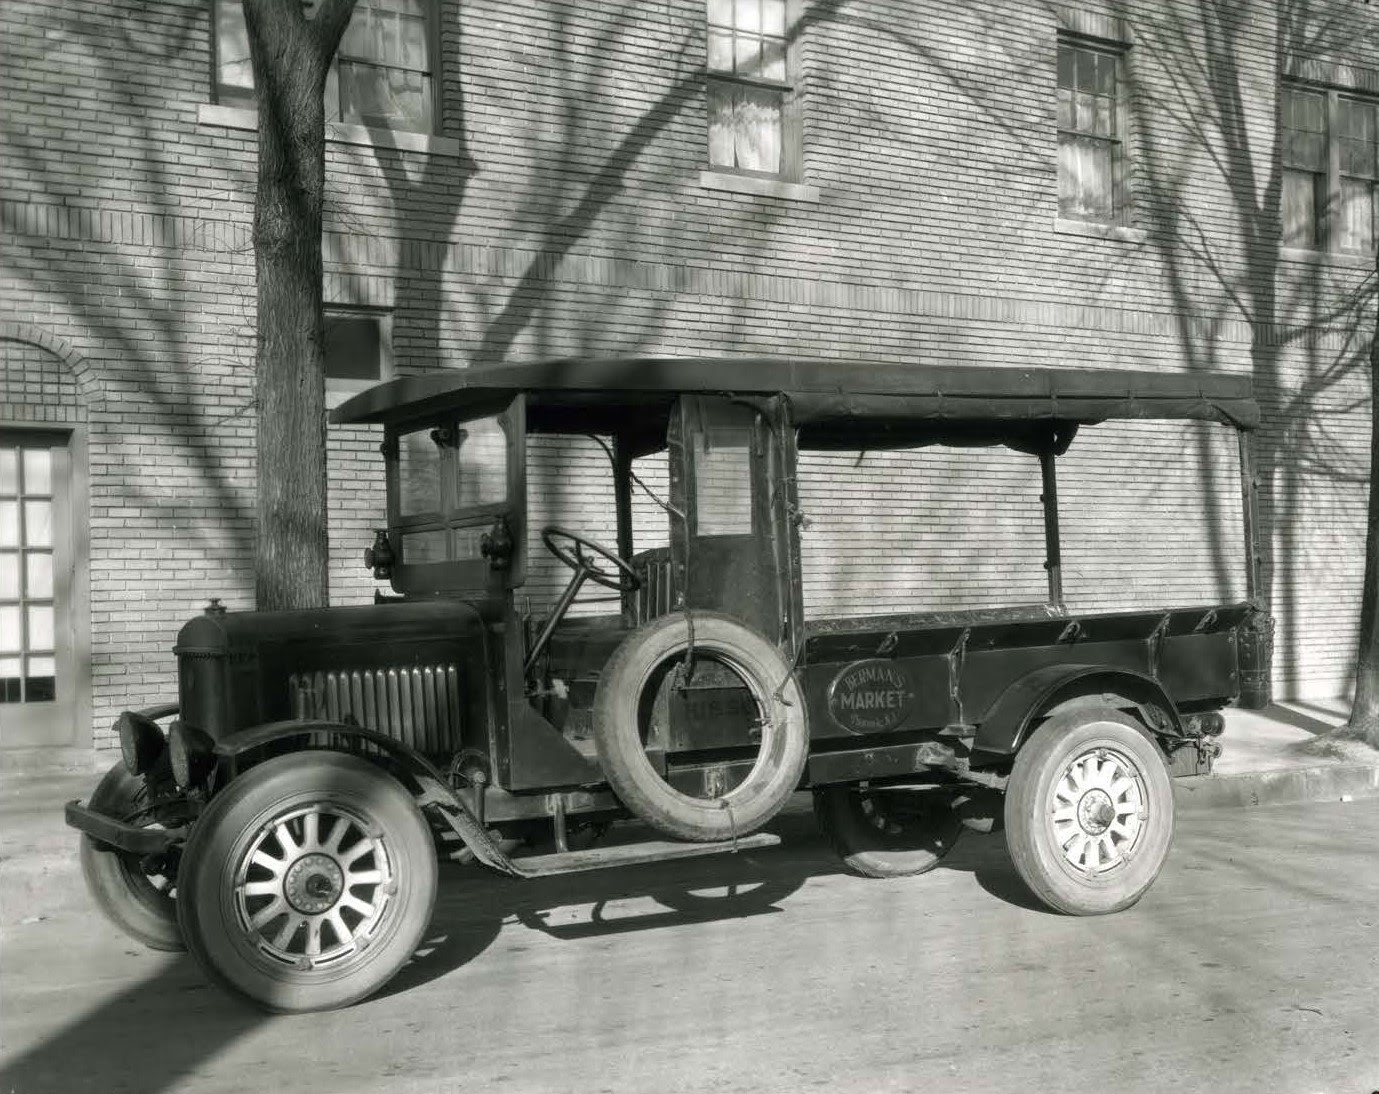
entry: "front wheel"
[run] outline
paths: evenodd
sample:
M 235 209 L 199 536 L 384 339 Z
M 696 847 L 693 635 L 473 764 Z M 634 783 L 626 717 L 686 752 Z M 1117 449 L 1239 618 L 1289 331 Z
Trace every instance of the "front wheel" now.
M 814 811 L 820 829 L 849 868 L 860 875 L 883 878 L 917 875 L 932 870 L 955 845 L 964 825 L 953 808 L 952 791 L 942 788 L 914 789 L 899 787 L 870 787 L 864 784 L 820 787 L 814 790 Z
M 179 917 L 188 948 L 211 977 L 271 1012 L 305 1012 L 344 1006 L 370 995 L 390 979 L 418 947 L 430 919 L 437 888 L 436 854 L 430 830 L 409 793 L 394 779 L 360 758 L 339 753 L 305 752 L 270 759 L 240 777 L 210 803 L 197 824 L 184 852 L 179 880 Z
M 88 891 L 110 921 L 128 935 L 157 951 L 180 951 L 184 946 L 177 920 L 171 868 L 163 863 L 155 863 L 128 852 L 102 847 L 88 835 L 81 836 L 79 862 Z M 120 760 L 105 774 L 89 800 L 88 807 L 120 820 L 144 826 L 155 824 L 145 778 L 131 774 Z
M 1008 847 L 1016 869 L 1033 893 L 1051 908 L 1072 915 L 1096 915 L 1118 911 L 1135 904 L 1155 880 L 1167 856 L 1174 829 L 1174 809 L 1171 783 L 1159 748 L 1141 725 L 1112 707 L 1096 707 L 1057 714 L 1038 727 L 1016 756 L 1006 793 L 1005 814 Z

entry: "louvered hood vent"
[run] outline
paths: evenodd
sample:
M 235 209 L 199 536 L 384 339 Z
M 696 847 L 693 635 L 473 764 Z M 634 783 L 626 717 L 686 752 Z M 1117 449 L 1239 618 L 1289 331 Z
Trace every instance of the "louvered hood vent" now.
M 294 718 L 321 719 L 338 722 L 352 721 L 397 739 L 424 753 L 449 753 L 461 748 L 459 672 L 454 663 L 429 666 L 409 666 L 343 671 L 330 671 L 293 674 L 288 679 Z

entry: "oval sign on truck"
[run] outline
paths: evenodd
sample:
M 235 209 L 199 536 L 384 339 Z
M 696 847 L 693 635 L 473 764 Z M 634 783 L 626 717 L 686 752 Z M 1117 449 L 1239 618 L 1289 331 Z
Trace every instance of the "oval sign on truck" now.
M 834 720 L 848 732 L 859 733 L 883 732 L 898 728 L 909 716 L 915 694 L 908 675 L 902 666 L 892 661 L 870 659 L 852 663 L 841 670 L 828 687 L 828 709 Z

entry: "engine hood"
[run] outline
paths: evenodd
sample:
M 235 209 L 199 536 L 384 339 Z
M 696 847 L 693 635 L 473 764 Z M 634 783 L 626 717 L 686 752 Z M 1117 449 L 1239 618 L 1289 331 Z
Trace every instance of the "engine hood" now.
M 483 627 L 482 602 L 451 600 L 423 601 L 302 610 L 234 612 L 209 610 L 187 622 L 179 632 L 174 652 L 179 656 L 216 656 L 266 644 L 320 643 L 332 647 L 337 653 L 354 644 L 373 649 L 370 660 L 387 654 L 378 648 L 394 643 L 412 644 L 419 638 L 439 639 L 472 635 Z
M 460 746 L 464 726 L 485 725 L 491 681 L 487 632 L 500 624 L 502 604 L 439 599 L 298 611 L 228 612 L 214 608 L 184 624 L 175 647 L 179 668 L 179 697 L 182 721 L 216 739 L 268 722 L 313 719 L 350 722 L 393 735 L 422 750 L 444 754 Z

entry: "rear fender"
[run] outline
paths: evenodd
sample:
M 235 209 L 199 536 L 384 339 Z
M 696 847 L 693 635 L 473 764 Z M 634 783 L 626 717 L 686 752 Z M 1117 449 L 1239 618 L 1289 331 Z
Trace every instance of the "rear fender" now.
M 1013 755 L 1023 743 L 1034 721 L 1056 708 L 1083 699 L 1094 700 L 1106 695 L 1111 702 L 1127 703 L 1139 708 L 1148 728 L 1160 735 L 1179 737 L 1184 732 L 1175 705 L 1159 683 L 1151 677 L 1134 671 L 1093 665 L 1054 665 L 1034 670 L 1007 687 L 979 726 L 973 746 L 975 750 L 1002 755 Z M 1169 721 L 1166 726 L 1143 708 L 1153 708 Z

